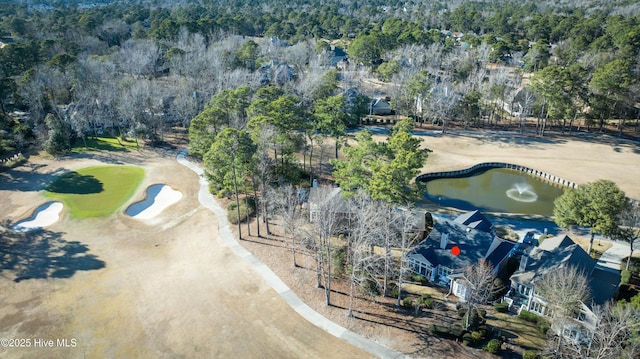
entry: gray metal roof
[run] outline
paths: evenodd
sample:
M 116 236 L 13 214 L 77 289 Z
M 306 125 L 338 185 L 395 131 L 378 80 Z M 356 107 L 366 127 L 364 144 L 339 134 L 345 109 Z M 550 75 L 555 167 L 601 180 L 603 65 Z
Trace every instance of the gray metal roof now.
M 527 257 L 523 256 L 522 260 L 528 261 L 524 269 L 515 272 L 511 279 L 523 284 L 533 284 L 537 278 L 541 277 L 546 273 L 560 267 L 574 267 L 579 271 L 589 277 L 597 261 L 590 257 L 580 246 L 576 244 L 567 236 L 568 241 L 562 237 L 560 242 L 564 244 L 573 243 L 569 245 L 558 246 L 549 250 L 539 247 L 534 248 Z M 546 239 L 543 244 L 544 244 L 550 239 Z
M 474 210 L 462 214 L 455 218 L 454 222 L 458 223 L 463 224 L 471 228 L 486 232 L 490 232 L 493 226 L 493 224 L 478 210 Z
M 590 285 L 593 303 L 599 305 L 603 305 L 614 296 L 618 288 L 621 279 L 620 272 L 610 269 L 596 266 L 593 271 L 590 280 Z
M 578 245 L 566 235 L 562 235 L 546 239 L 539 247 L 534 248 L 526 259 L 523 255 L 523 260 L 528 260 L 525 269 L 516 271 L 511 278 L 514 281 L 523 284 L 534 285 L 536 280 L 546 273 L 561 267 L 574 267 L 586 275 L 591 289 L 592 301 L 596 304 L 603 304 L 607 301 L 612 298 L 616 291 L 620 282 L 620 274 L 616 271 L 598 267 L 596 260 L 592 258 Z
M 494 240 L 498 242 L 492 252 L 496 252 L 500 245 L 506 241 L 496 237 L 489 233 L 477 230 L 444 218 L 434 218 L 434 227 L 428 236 L 414 251 L 409 254 L 409 257 L 422 261 L 426 260 L 434 266 L 441 265 L 454 270 L 458 269 L 462 269 L 470 265 L 478 263 L 479 260 L 487 257 L 488 252 L 492 247 Z M 443 233 L 448 233 L 448 240 L 445 249 L 440 248 L 440 243 Z M 460 250 L 460 255 L 454 256 L 450 250 L 456 245 Z M 501 247 L 500 252 L 503 252 L 509 245 Z M 501 262 L 501 259 L 495 262 L 497 263 Z M 509 248 L 505 255 L 511 250 Z M 512 243 L 510 248 L 514 248 Z

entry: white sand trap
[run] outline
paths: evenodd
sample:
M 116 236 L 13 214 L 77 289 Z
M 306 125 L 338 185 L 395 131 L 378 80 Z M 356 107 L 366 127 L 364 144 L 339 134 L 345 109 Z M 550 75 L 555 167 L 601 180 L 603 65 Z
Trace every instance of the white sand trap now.
M 180 191 L 173 190 L 169 185 L 157 184 L 148 187 L 146 193 L 146 198 L 142 201 L 130 205 L 126 210 L 126 214 L 137 219 L 150 219 L 156 216 L 169 206 L 177 202 L 181 199 L 182 195 Z
M 43 228 L 51 225 L 58 221 L 64 205 L 60 202 L 48 202 L 38 207 L 33 214 L 31 218 L 17 222 L 12 229 L 23 232 Z

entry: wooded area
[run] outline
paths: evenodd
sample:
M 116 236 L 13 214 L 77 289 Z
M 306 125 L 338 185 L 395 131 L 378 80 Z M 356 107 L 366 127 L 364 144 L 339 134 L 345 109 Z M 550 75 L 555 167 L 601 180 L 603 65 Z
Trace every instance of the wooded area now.
M 640 35 L 637 4 L 633 2 L 576 2 L 572 5 L 554 6 L 550 3 L 518 2 L 425 2 L 369 1 L 350 3 L 335 1 L 291 3 L 275 0 L 268 2 L 122 2 L 100 1 L 89 4 L 71 1 L 5 2 L 0 10 L 0 107 L 3 126 L 0 155 L 6 157 L 33 144 L 43 144 L 56 124 L 46 125 L 45 116 L 50 113 L 66 127 L 65 136 L 81 139 L 108 129 L 129 137 L 161 140 L 168 123 L 188 124 L 213 97 L 245 85 L 255 90 L 266 85 L 276 85 L 297 109 L 296 119 L 302 121 L 315 111 L 344 100 L 351 111 L 322 115 L 324 129 L 339 139 L 343 126 L 354 126 L 372 99 L 388 96 L 394 113 L 447 127 L 451 123 L 467 126 L 493 126 L 515 121 L 523 131 L 528 118 L 537 118 L 535 130 L 539 136 L 550 126 L 557 126 L 562 132 L 595 127 L 602 130 L 609 120 L 615 123 L 621 136 L 628 127 L 638 136 L 638 54 Z

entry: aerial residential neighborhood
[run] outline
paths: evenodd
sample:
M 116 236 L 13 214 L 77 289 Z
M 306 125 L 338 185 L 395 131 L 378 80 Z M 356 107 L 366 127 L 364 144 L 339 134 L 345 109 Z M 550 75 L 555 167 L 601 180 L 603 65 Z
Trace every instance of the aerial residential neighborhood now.
M 434 358 L 615 359 L 640 357 L 640 27 L 640 5 L 634 1 L 428 1 L 136 0 L 6 0 L 0 8 L 0 358 Z

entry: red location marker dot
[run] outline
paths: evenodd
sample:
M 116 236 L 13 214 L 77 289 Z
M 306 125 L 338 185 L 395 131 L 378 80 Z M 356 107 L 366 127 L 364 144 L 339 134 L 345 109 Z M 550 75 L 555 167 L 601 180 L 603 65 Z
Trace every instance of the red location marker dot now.
M 451 251 L 454 256 L 458 256 L 460 253 L 461 252 L 459 247 L 457 246 L 453 246 L 451 250 Z

